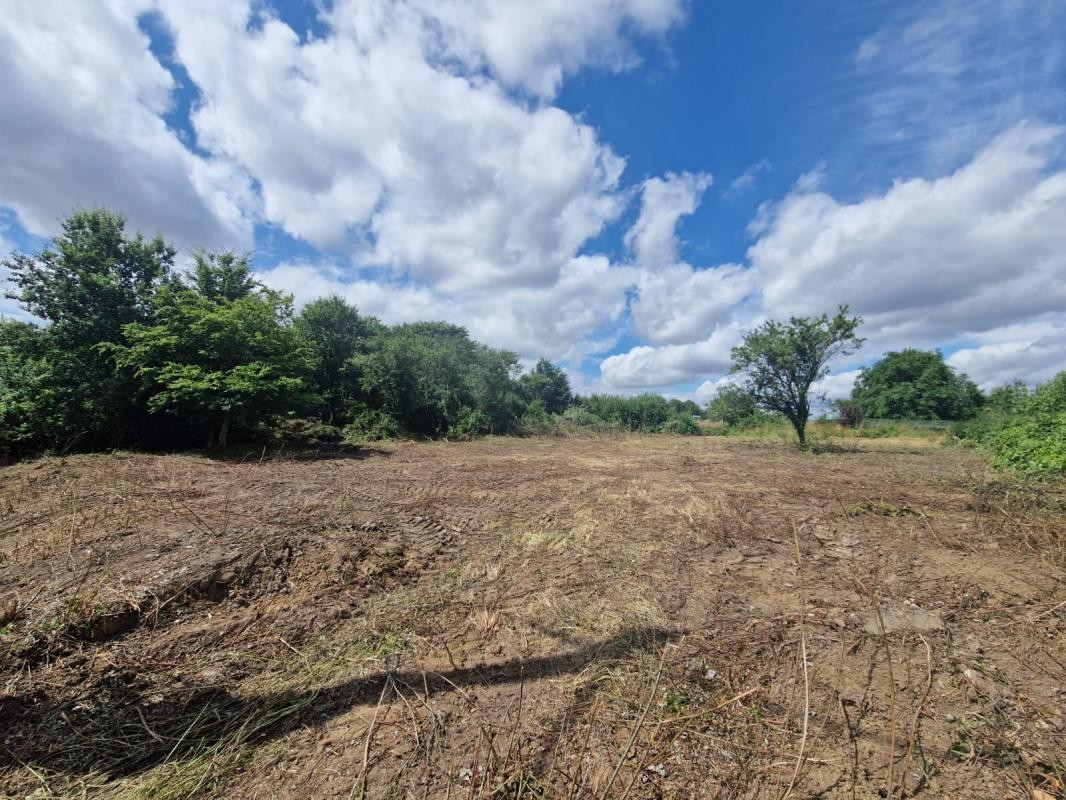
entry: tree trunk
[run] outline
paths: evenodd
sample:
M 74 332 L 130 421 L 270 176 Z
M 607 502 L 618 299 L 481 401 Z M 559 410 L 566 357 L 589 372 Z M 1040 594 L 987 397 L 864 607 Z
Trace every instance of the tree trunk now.
M 221 424 L 218 437 L 218 445 L 223 448 L 227 446 L 228 442 L 228 432 L 230 425 L 231 416 L 227 413 L 224 417 Z
M 805 428 L 806 420 L 792 419 L 791 421 L 796 432 L 801 447 L 806 447 Z

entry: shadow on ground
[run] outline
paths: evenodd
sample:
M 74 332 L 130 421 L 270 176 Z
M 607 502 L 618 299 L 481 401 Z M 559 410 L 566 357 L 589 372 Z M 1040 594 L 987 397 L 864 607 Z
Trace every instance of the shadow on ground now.
M 437 672 L 407 670 L 381 673 L 307 691 L 243 696 L 218 688 L 195 688 L 176 692 L 171 699 L 156 703 L 136 688 L 136 676 L 110 673 L 82 698 L 58 703 L 35 697 L 11 697 L 0 699 L 0 727 L 4 732 L 0 770 L 27 767 L 75 777 L 95 773 L 117 778 L 141 773 L 163 763 L 190 758 L 233 743 L 262 745 L 301 727 L 318 726 L 358 706 L 376 704 L 393 682 L 429 698 L 466 688 L 495 686 L 579 672 L 592 662 L 616 660 L 635 652 L 652 650 L 680 636 L 681 632 L 650 628 L 625 629 L 616 636 L 552 656 L 536 657 Z

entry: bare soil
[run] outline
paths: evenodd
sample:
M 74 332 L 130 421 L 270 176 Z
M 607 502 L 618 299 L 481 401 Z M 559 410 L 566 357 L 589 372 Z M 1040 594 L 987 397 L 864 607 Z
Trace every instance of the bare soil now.
M 1063 798 L 1066 743 L 1066 529 L 1062 485 L 1020 486 L 990 471 L 974 452 L 920 443 L 860 441 L 844 452 L 806 454 L 775 442 L 636 436 L 596 439 L 492 439 L 470 443 L 397 444 L 303 458 L 99 455 L 40 460 L 0 469 L 0 794 L 11 797 L 470 798 L 952 797 Z

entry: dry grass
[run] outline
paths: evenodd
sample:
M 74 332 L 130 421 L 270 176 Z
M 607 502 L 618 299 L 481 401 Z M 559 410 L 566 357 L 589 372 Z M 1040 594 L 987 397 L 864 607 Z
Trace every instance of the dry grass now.
M 4 580 L 0 792 L 13 796 L 104 797 L 587 798 L 1004 797 L 1061 796 L 1066 751 L 1062 486 L 1006 484 L 965 451 L 879 439 L 815 456 L 766 440 L 621 436 L 601 439 L 491 440 L 459 445 L 394 445 L 356 459 L 211 461 L 191 456 L 87 456 L 23 464 L 0 472 L 0 579 Z

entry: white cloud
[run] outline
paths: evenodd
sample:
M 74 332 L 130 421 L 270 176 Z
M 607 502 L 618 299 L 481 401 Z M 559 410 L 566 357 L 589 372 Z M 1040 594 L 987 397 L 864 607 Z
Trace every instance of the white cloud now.
M 625 244 L 633 251 L 638 266 L 654 269 L 673 265 L 678 259 L 678 243 L 676 228 L 682 217 L 690 215 L 695 211 L 704 192 L 712 184 L 712 176 L 705 173 L 670 173 L 663 178 L 653 177 L 644 181 L 641 187 L 641 211 L 637 220 L 624 237 Z
M 727 375 L 716 379 L 705 381 L 698 386 L 693 393 L 693 399 L 700 404 L 705 405 L 711 401 L 720 390 L 728 386 L 737 386 L 739 382 L 736 376 Z
M 857 64 L 864 65 L 875 59 L 882 49 L 880 42 L 874 37 L 862 41 L 855 54 L 855 60 Z
M 737 326 L 717 327 L 706 339 L 683 344 L 672 344 L 656 347 L 643 345 L 632 348 L 628 352 L 610 356 L 601 362 L 601 381 L 606 388 L 616 390 L 633 390 L 653 386 L 662 386 L 686 382 L 706 375 L 720 375 L 730 368 L 730 349 L 741 341 L 742 332 Z
M 1028 122 L 1014 127 L 994 139 L 961 168 L 937 179 L 900 179 L 884 192 L 848 204 L 818 189 L 816 183 L 801 181 L 785 199 L 761 209 L 755 239 L 745 264 L 698 271 L 683 263 L 640 274 L 640 296 L 631 309 L 635 331 L 648 342 L 602 362 L 604 383 L 626 388 L 711 378 L 728 369 L 727 339 L 763 319 L 832 312 L 838 304 L 847 304 L 866 321 L 860 333 L 869 339 L 860 353 L 831 366 L 838 371 L 818 388 L 840 397 L 848 392 L 858 365 L 895 348 L 944 346 L 954 342 L 976 342 L 954 354 L 950 361 L 986 386 L 1014 378 L 1043 379 L 1066 367 L 1062 333 L 1066 326 L 1066 237 L 1066 173 L 1059 164 L 1066 129 Z M 668 231 L 658 237 L 660 251 L 672 255 Z
M 740 175 L 731 182 L 727 195 L 735 195 L 745 190 L 750 188 L 754 185 L 760 174 L 770 171 L 772 166 L 768 159 L 763 159 L 758 162 L 750 166 Z
M 590 65 L 619 71 L 633 67 L 639 60 L 623 30 L 630 28 L 645 36 L 662 36 L 683 21 L 687 3 L 681 0 L 540 0 L 534 3 L 522 0 L 413 0 L 412 4 L 440 27 L 439 47 L 449 56 L 460 59 L 468 69 L 486 68 L 503 82 L 544 98 L 554 96 L 566 76 Z
M 660 270 L 642 272 L 638 279 L 638 295 L 631 308 L 634 331 L 641 337 L 654 344 L 673 344 L 697 341 L 733 316 L 737 306 L 753 288 L 748 271 L 740 265 L 730 264 L 710 269 L 696 269 L 684 262 Z
M 860 374 L 860 370 L 854 369 L 832 374 L 814 384 L 811 390 L 813 395 L 820 397 L 824 395 L 826 399 L 830 401 L 849 397 L 853 387 Z
M 302 39 L 264 4 L 245 0 L 113 0 L 91 7 L 79 2 L 31 3 L 21 0 L 0 19 L 0 79 L 7 88 L 0 115 L 6 138 L 0 149 L 0 203 L 14 208 L 24 228 L 47 235 L 72 205 L 103 204 L 128 212 L 135 227 L 165 232 L 183 246 L 250 246 L 251 224 L 262 220 L 335 255 L 329 268 L 287 262 L 264 277 L 305 296 L 311 288 L 347 291 L 367 310 L 391 320 L 442 317 L 465 323 L 474 334 L 527 355 L 580 356 L 612 340 L 611 326 L 623 314 L 635 271 L 580 251 L 622 211 L 629 194 L 619 186 L 624 163 L 581 119 L 549 104 L 563 77 L 587 67 L 621 70 L 637 64 L 633 39 L 662 37 L 683 20 L 686 0 L 615 0 L 457 3 L 450 0 L 342 0 L 322 7 L 318 35 Z M 196 151 L 166 126 L 164 117 L 175 100 L 175 78 L 155 57 L 138 21 L 145 12 L 173 38 L 174 57 L 199 91 L 190 114 Z
M 899 3 L 878 11 L 879 30 L 860 45 L 856 54 L 857 82 L 865 109 L 865 122 L 848 132 L 870 157 L 903 156 L 912 174 L 933 175 L 958 166 L 1001 130 L 1023 118 L 1057 119 L 1066 100 L 1066 37 L 1060 35 L 1066 25 L 1066 5 L 1058 0 L 933 0 L 917 4 Z
M 713 269 L 698 269 L 679 259 L 680 240 L 676 229 L 681 219 L 695 211 L 705 190 L 711 185 L 711 176 L 703 173 L 670 174 L 663 178 L 652 178 L 644 181 L 641 188 L 641 210 L 638 218 L 623 239 L 632 252 L 637 270 L 636 284 L 637 294 L 631 307 L 631 316 L 635 333 L 653 344 L 667 344 L 692 342 L 707 336 L 717 324 L 729 318 L 735 305 L 741 301 L 750 289 L 744 269 L 738 265 L 726 265 Z
M 1027 123 L 1002 134 L 958 171 L 932 181 L 914 179 L 897 182 L 883 194 L 854 203 L 841 203 L 825 193 L 795 193 L 773 208 L 764 233 L 748 252 L 755 280 L 762 290 L 764 310 L 769 316 L 821 312 L 838 303 L 846 303 L 866 318 L 866 332 L 876 343 L 927 346 L 1066 307 L 1066 193 L 1066 172 L 1053 171 L 1050 166 L 1063 137 L 1063 129 Z
M 950 365 L 967 374 L 986 390 L 1017 380 L 1022 380 L 1034 384 L 1045 381 L 1066 368 L 1066 314 L 1058 314 L 1039 321 L 1010 325 L 991 331 L 979 338 L 980 342 L 974 346 L 963 348 L 953 353 L 947 360 Z
M 138 28 L 136 16 L 149 8 L 149 2 L 115 0 L 99 3 L 44 3 L 16 0 L 0 13 L 0 86 L 4 86 L 0 112 L 0 204 L 14 209 L 25 228 L 36 234 L 55 234 L 60 218 L 77 207 L 103 204 L 126 212 L 132 224 L 153 233 L 162 228 L 181 245 L 248 246 L 251 241 L 249 188 L 242 174 L 227 164 L 191 154 L 160 117 L 169 108 L 173 79 L 148 51 L 148 39 Z
M 231 159 L 260 182 L 265 218 L 319 247 L 354 250 L 357 263 L 381 265 L 449 292 L 476 291 L 490 285 L 551 287 L 584 243 L 620 212 L 625 198 L 616 189 L 624 164 L 588 125 L 554 106 L 529 108 L 490 78 L 439 54 L 465 51 L 507 33 L 490 21 L 469 41 L 454 39 L 457 6 L 431 3 L 339 2 L 327 13 L 330 35 L 303 43 L 283 21 L 267 18 L 256 32 L 248 33 L 248 4 L 162 0 L 165 17 L 174 30 L 177 53 L 204 96 L 192 118 L 202 145 Z M 574 29 L 574 43 L 558 55 L 577 68 L 580 36 L 622 36 L 585 26 Z M 514 64 L 536 71 L 550 49 L 545 39 Z M 616 4 L 607 24 L 623 25 L 643 4 Z M 549 30 L 569 19 L 558 8 Z
M 335 265 L 284 263 L 257 275 L 268 285 L 294 294 L 298 305 L 327 294 L 338 294 L 364 312 L 391 324 L 431 319 L 445 319 L 465 326 L 474 337 L 498 347 L 513 350 L 529 358 L 545 357 L 579 363 L 587 354 L 611 347 L 613 340 L 601 341 L 596 334 L 619 318 L 625 309 L 626 292 L 634 279 L 631 269 L 614 267 L 602 256 L 576 257 L 562 268 L 558 281 L 548 288 L 501 287 L 483 292 L 448 293 L 437 287 L 399 282 L 351 278 L 348 271 Z

